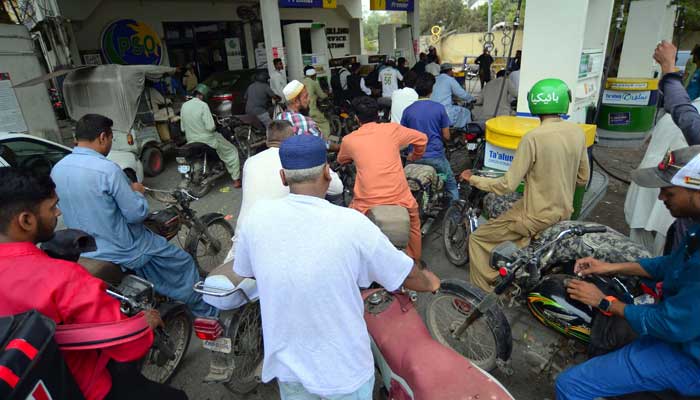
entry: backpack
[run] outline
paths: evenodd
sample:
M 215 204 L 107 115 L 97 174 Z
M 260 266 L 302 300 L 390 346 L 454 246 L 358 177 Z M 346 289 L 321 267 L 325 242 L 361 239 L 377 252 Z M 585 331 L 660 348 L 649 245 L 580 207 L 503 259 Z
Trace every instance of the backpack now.
M 330 83 L 333 93 L 337 95 L 343 93 L 343 89 L 341 83 L 340 77 L 340 73 L 343 68 L 337 68 L 332 72 L 331 76 Z

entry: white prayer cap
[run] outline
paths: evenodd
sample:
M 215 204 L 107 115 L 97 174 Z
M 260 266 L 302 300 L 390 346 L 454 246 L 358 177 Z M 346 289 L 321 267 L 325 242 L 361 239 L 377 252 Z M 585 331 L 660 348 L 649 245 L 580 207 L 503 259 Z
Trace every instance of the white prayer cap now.
M 301 93 L 304 88 L 303 84 L 297 80 L 293 80 L 287 84 L 283 89 L 283 93 L 287 101 L 289 101 L 297 97 Z
M 315 76 L 317 72 L 316 72 L 315 68 L 309 68 L 305 73 L 305 75 L 311 77 L 311 76 Z

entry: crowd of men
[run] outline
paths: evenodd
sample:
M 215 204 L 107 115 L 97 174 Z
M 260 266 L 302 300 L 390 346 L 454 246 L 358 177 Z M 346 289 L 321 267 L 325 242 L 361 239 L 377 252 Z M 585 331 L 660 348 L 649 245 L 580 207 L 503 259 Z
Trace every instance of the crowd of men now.
M 417 207 L 404 174 L 400 151 L 408 146 L 407 161 L 427 164 L 447 175 L 446 190 L 453 201 L 457 199 L 455 176 L 471 186 L 500 195 L 515 191 L 523 180 L 527 182 L 524 195 L 509 211 L 479 227 L 469 238 L 470 281 L 490 292 L 499 276 L 488 264 L 489 252 L 505 239 L 524 246 L 542 230 L 571 216 L 574 190 L 588 180 L 588 163 L 584 131 L 560 117 L 568 111 L 572 93 L 563 81 L 554 78 L 538 81 L 530 90 L 529 109 L 542 123 L 522 138 L 511 167 L 501 179 L 476 176 L 470 171 L 451 171 L 445 157 L 443 141 L 468 115 L 448 109 L 440 100 L 457 92 L 449 69 L 445 67 L 437 78 L 427 70 L 402 72 L 390 64 L 382 88 L 391 96 L 402 91 L 393 84 L 400 77 L 414 85 L 415 101 L 403 105 L 396 122 L 378 123 L 379 103 L 370 96 L 358 96 L 351 101 L 361 127 L 345 137 L 340 145 L 333 143 L 314 116 L 311 100 L 323 96 L 310 68 L 303 82 L 294 80 L 281 87 L 282 76 L 274 76 L 270 96 L 279 96 L 288 109 L 267 123 L 268 149 L 248 159 L 243 167 L 242 205 L 233 246 L 226 265 L 239 275 L 256 279 L 260 297 L 264 344 L 263 381 L 277 380 L 282 399 L 373 398 L 374 368 L 359 289 L 375 282 L 391 291 L 402 287 L 432 293 L 440 288 L 440 278 L 422 267 L 420 222 Z M 216 316 L 218 312 L 191 289 L 199 277 L 191 256 L 143 227 L 148 208 L 142 183 L 131 183 L 118 166 L 105 158 L 112 145 L 111 119 L 98 115 L 86 115 L 77 122 L 75 149 L 55 166 L 50 176 L 37 176 L 20 168 L 0 167 L 0 317 L 36 309 L 59 324 L 108 323 L 125 319 L 116 300 L 105 294 L 106 283 L 94 278 L 78 264 L 49 258 L 35 244 L 50 240 L 61 212 L 67 227 L 80 229 L 95 237 L 98 250 L 84 256 L 112 262 L 152 282 L 157 291 L 187 304 L 195 315 Z M 568 287 L 570 297 L 628 323 L 639 338 L 616 351 L 589 360 L 562 373 L 556 381 L 557 399 L 588 400 L 642 391 L 672 390 L 687 396 L 700 396 L 700 302 L 696 301 L 700 283 L 700 249 L 695 222 L 700 216 L 700 145 L 700 117 L 673 69 L 675 48 L 664 41 L 654 55 L 665 73 L 659 85 L 666 97 L 665 106 L 691 146 L 671 153 L 657 166 L 636 170 L 632 176 L 638 186 L 660 188 L 660 198 L 675 217 L 692 219 L 679 247 L 669 255 L 620 265 L 587 258 L 576 262 L 577 274 L 629 274 L 663 283 L 663 298 L 655 305 L 626 304 L 603 293 L 591 282 L 572 279 Z M 101 353 L 96 350 L 64 351 L 66 362 L 86 399 L 132 399 L 187 398 L 184 392 L 148 380 L 123 363 L 141 358 L 152 342 L 152 334 Z M 363 214 L 376 205 L 399 205 L 410 211 L 410 241 L 405 253 L 397 249 Z M 355 163 L 357 174 L 350 208 L 335 206 L 325 199 L 343 188 L 327 161 L 327 152 L 336 152 L 339 163 Z M 182 124 L 186 134 L 212 132 L 211 114 L 200 104 L 206 93 L 202 87 L 186 106 Z M 140 315 L 151 329 L 162 324 L 156 311 Z M 356 83 L 351 69 L 344 79 L 348 87 Z M 224 155 L 228 148 L 211 141 L 213 147 Z M 229 171 L 236 181 L 241 172 Z

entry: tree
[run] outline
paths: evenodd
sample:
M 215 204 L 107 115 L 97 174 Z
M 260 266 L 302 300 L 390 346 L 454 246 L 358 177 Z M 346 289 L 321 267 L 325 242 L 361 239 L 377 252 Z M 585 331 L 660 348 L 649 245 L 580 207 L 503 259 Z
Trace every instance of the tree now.
M 425 35 L 429 34 L 432 26 L 438 25 L 444 27 L 444 32 L 455 31 L 459 33 L 481 31 L 485 29 L 486 23 L 485 19 L 480 18 L 476 10 L 469 10 L 463 0 L 422 0 L 420 3 L 420 25 L 421 34 Z
M 364 46 L 366 50 L 372 52 L 377 51 L 378 47 L 378 30 L 379 25 L 392 23 L 399 24 L 406 24 L 405 13 L 401 12 L 370 11 L 364 15 L 363 26 Z

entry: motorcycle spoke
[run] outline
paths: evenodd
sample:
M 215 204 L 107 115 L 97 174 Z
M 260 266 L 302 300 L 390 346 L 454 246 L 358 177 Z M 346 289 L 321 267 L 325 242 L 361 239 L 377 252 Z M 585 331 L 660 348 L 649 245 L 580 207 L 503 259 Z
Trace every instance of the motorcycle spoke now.
M 460 338 L 454 337 L 454 331 L 462 324 L 465 319 L 464 311 L 455 307 L 455 301 L 465 301 L 452 295 L 442 295 L 441 298 L 435 300 L 434 308 L 434 312 L 430 319 L 434 319 L 434 326 L 439 326 L 439 332 L 436 332 L 436 339 L 443 344 L 452 348 L 470 360 L 477 362 L 491 358 L 496 353 L 496 345 L 495 340 L 487 324 L 486 320 L 482 318 L 474 322 Z

